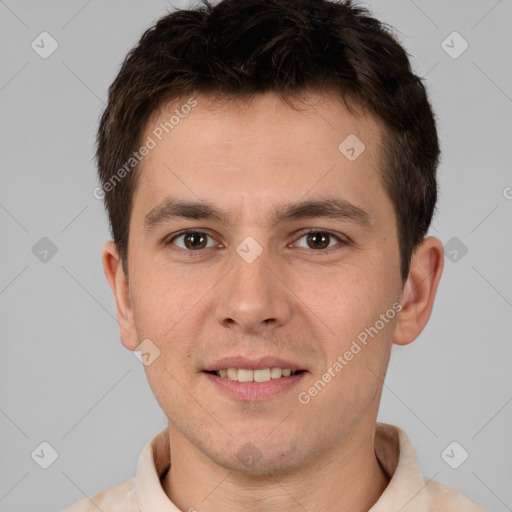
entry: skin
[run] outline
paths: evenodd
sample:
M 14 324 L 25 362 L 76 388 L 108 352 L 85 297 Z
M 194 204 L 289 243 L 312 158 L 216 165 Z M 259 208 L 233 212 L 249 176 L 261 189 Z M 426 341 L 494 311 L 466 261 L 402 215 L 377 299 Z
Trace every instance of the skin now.
M 406 345 L 419 336 L 430 316 L 443 265 L 443 248 L 438 238 L 428 237 L 415 249 L 407 282 L 402 282 L 395 212 L 382 184 L 378 165 L 383 128 L 376 119 L 362 111 L 352 114 L 333 95 L 309 92 L 297 112 L 271 93 L 258 95 L 249 102 L 213 103 L 209 96 L 197 96 L 198 105 L 144 158 L 133 202 L 128 253 L 128 280 L 123 271 L 115 245 L 110 241 L 103 249 L 103 266 L 115 298 L 123 346 L 132 351 L 147 337 L 160 349 L 160 357 L 144 368 L 153 392 L 169 421 L 171 468 L 161 483 L 166 493 L 182 511 L 194 506 L 199 512 L 333 510 L 344 512 L 366 512 L 378 499 L 389 482 L 374 453 L 375 423 L 392 344 Z M 297 362 L 308 371 L 297 387 L 260 402 L 236 401 L 220 393 L 201 371 L 217 358 L 235 355 L 257 356 L 270 355 Z M 267 216 L 277 204 L 336 196 L 368 212 L 370 223 L 368 228 L 347 219 L 312 218 L 272 224 Z M 169 196 L 192 201 L 206 201 L 232 214 L 233 225 L 202 219 L 170 219 L 149 230 L 144 228 L 145 215 Z M 307 405 L 298 402 L 298 393 L 309 389 L 365 329 L 376 322 L 398 299 L 402 309 Z M 351 133 L 365 143 L 366 150 L 354 161 L 349 161 L 337 147 Z M 249 235 L 259 243 L 263 253 L 250 264 L 235 249 Z M 206 247 L 196 249 L 182 236 L 169 243 L 171 235 L 188 228 L 209 235 Z M 145 128 L 142 141 L 180 105 L 173 102 L 155 114 Z M 236 455 L 249 442 L 262 454 L 257 464 L 249 468 Z M 333 232 L 325 247 L 300 231 L 307 229 Z

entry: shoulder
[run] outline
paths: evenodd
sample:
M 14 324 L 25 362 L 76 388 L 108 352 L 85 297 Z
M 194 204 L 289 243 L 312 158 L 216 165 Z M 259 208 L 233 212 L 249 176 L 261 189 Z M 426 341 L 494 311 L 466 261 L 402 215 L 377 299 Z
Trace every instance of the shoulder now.
M 103 512 L 128 512 L 137 511 L 135 492 L 135 478 L 133 477 L 117 485 L 96 493 L 77 502 L 63 512 L 98 512 L 99 509 Z
M 380 463 L 391 477 L 389 484 L 375 508 L 375 512 L 387 510 L 394 510 L 398 508 L 418 512 L 487 512 L 482 508 L 469 500 L 466 496 L 456 489 L 423 476 L 420 470 L 416 454 L 406 433 L 398 427 L 389 424 L 377 423 L 375 443 L 375 451 Z M 405 498 L 406 504 L 401 504 Z
M 455 510 L 458 512 L 486 512 L 484 508 L 482 508 L 468 499 L 466 496 L 454 488 L 448 486 L 435 481 L 430 481 L 425 477 L 425 483 L 429 492 L 430 501 L 430 505 L 429 509 L 436 512 L 451 512 Z

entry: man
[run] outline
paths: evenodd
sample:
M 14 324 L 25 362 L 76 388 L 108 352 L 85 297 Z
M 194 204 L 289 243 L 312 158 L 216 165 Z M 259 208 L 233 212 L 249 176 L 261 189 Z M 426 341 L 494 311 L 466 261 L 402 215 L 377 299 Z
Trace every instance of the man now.
M 97 154 L 101 185 L 114 239 L 103 247 L 103 266 L 114 295 L 123 346 L 140 352 L 151 388 L 168 419 L 168 427 L 147 444 L 140 458 L 136 477 L 79 502 L 69 511 L 304 511 L 371 512 L 483 511 L 459 492 L 423 477 L 406 434 L 395 426 L 375 423 L 392 344 L 405 345 L 417 338 L 429 319 L 443 267 L 443 248 L 438 238 L 426 237 L 437 199 L 436 172 L 439 150 L 435 121 L 422 81 L 412 73 L 406 53 L 388 31 L 363 8 L 324 0 L 225 0 L 217 5 L 176 11 L 159 20 L 130 52 L 109 92 L 109 101 L 100 123 Z

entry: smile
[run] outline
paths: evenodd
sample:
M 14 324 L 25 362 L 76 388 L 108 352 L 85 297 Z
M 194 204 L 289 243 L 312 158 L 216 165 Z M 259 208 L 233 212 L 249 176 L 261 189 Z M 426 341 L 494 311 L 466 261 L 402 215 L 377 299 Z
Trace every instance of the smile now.
M 203 371 L 202 373 L 214 387 L 217 391 L 233 400 L 242 401 L 260 401 L 267 400 L 282 395 L 284 396 L 286 392 L 297 386 L 302 379 L 308 372 L 303 370 L 293 370 L 274 367 L 254 370 L 230 368 L 224 370 L 210 371 Z
M 222 378 L 240 382 L 266 382 L 271 380 L 294 375 L 301 370 L 282 369 L 284 368 L 272 367 L 274 368 L 255 369 L 257 370 L 247 369 L 228 368 L 210 372 L 209 373 L 214 374 Z

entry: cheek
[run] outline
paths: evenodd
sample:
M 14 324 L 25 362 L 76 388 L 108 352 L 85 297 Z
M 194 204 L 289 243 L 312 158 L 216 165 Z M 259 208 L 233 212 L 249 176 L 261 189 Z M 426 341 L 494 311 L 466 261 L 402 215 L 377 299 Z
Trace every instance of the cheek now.
M 187 399 L 190 398 L 188 394 L 183 392 L 183 379 L 169 363 L 165 359 L 165 354 L 163 354 L 149 366 L 144 367 L 146 377 L 155 398 L 157 402 L 168 418 L 172 418 L 174 411 L 187 409 Z
M 308 297 L 307 303 L 324 318 L 327 324 L 333 326 L 334 331 L 348 333 L 354 328 L 366 324 L 374 315 L 379 308 L 382 301 L 383 289 L 382 277 L 378 273 L 378 268 L 361 259 L 361 262 L 351 262 L 340 266 L 316 280 L 316 286 L 311 288 Z
M 200 331 L 204 322 L 204 316 L 208 311 L 208 297 L 204 296 L 211 287 L 209 283 L 189 273 L 172 271 L 168 268 L 159 268 L 155 266 L 140 273 L 134 285 L 133 306 L 135 326 L 139 339 L 149 338 L 160 349 L 160 355 L 155 364 L 145 368 L 151 385 L 159 381 L 167 381 L 169 386 L 174 382 L 168 373 L 171 372 L 178 379 L 182 380 L 186 373 L 194 369 L 194 352 L 197 348 L 197 341 L 200 337 Z
M 140 258 L 136 263 L 138 271 L 133 280 L 132 302 L 138 329 L 148 337 L 165 337 L 166 332 L 179 322 L 181 318 L 189 312 L 197 300 L 198 288 L 197 283 L 193 284 L 185 272 L 173 272 L 168 268 L 162 268 L 154 264 L 148 265 L 148 262 L 153 262 L 154 258 L 149 255 L 145 258 Z
M 318 286 L 309 294 L 305 314 L 318 317 L 326 328 L 323 340 L 328 365 L 333 364 L 339 356 L 343 356 L 348 351 L 347 357 L 351 359 L 349 365 L 354 368 L 349 372 L 355 379 L 366 379 L 373 376 L 368 374 L 368 367 L 374 368 L 375 373 L 380 374 L 389 356 L 394 326 L 396 322 L 396 312 L 392 307 L 398 297 L 397 281 L 393 273 L 386 270 L 386 263 L 381 258 L 386 256 L 382 254 L 372 256 L 339 268 L 323 279 L 317 281 Z

